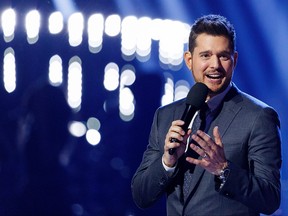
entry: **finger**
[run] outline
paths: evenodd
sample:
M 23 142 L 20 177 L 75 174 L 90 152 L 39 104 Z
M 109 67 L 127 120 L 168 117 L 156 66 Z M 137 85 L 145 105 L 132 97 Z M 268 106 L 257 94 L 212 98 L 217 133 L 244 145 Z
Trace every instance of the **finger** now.
M 207 167 L 208 167 L 208 166 L 210 162 L 205 160 L 201 160 L 190 157 L 186 157 L 186 161 L 192 164 L 199 165 L 204 168 Z
M 192 137 L 193 140 L 198 143 L 200 147 L 206 151 L 206 152 L 211 150 L 209 144 L 199 135 L 197 135 L 193 134 Z
M 181 126 L 183 125 L 183 121 L 179 120 L 172 122 L 172 124 L 169 130 L 170 133 L 177 133 L 183 136 L 184 134 L 185 136 L 185 131 L 183 130 Z
M 223 147 L 223 146 L 219 130 L 219 128 L 220 127 L 216 126 L 213 128 L 213 132 L 214 140 L 215 142 L 218 146 Z
M 200 130 L 198 130 L 197 133 L 197 135 L 203 139 L 206 143 L 208 147 L 212 146 L 214 143 L 211 137 L 206 133 Z
M 203 158 L 208 158 L 209 156 L 203 149 L 198 146 L 194 144 L 190 144 L 190 148 Z

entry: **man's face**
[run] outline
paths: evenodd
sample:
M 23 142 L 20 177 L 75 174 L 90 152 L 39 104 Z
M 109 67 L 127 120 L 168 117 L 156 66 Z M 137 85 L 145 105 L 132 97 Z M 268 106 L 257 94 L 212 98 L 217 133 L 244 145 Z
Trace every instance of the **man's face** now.
M 233 72 L 236 65 L 238 54 L 237 52 L 233 53 L 229 47 L 229 41 L 226 37 L 222 36 L 214 36 L 206 34 L 200 34 L 196 40 L 196 46 L 193 52 L 194 53 L 186 52 L 184 56 L 186 64 L 192 72 L 195 82 L 201 82 L 207 85 L 210 90 L 208 97 L 212 97 L 217 94 L 221 93 L 229 84 L 232 78 Z

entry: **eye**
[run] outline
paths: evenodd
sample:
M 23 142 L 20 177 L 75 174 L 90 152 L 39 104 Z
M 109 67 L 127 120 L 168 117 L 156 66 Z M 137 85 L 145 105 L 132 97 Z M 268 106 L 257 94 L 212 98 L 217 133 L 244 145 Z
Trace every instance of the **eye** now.
M 231 57 L 229 56 L 231 55 L 225 54 L 221 55 L 220 54 L 220 58 L 222 61 L 226 61 L 230 60 Z
M 202 59 L 206 59 L 210 58 L 211 55 L 208 53 L 204 53 L 200 54 L 200 56 Z

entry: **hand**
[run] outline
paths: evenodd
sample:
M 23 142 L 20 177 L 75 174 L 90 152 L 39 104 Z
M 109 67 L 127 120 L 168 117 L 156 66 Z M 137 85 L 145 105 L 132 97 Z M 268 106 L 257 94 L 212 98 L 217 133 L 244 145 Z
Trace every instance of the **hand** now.
M 183 130 L 181 126 L 184 125 L 185 122 L 181 120 L 177 120 L 173 121 L 166 135 L 164 149 L 163 161 L 167 167 L 173 167 L 176 163 L 178 159 L 182 156 L 185 151 L 187 143 L 187 139 L 189 136 L 192 130 L 188 130 L 186 134 L 184 130 Z M 169 149 L 172 149 L 170 148 L 175 148 L 176 152 L 172 155 L 169 154 Z M 180 142 L 171 142 L 171 138 L 175 138 Z
M 220 171 L 227 166 L 227 161 L 225 155 L 222 141 L 220 135 L 218 127 L 216 126 L 213 130 L 214 142 L 213 140 L 209 135 L 204 132 L 199 130 L 197 131 L 197 135 L 193 134 L 192 139 L 197 142 L 199 146 L 192 144 L 191 143 L 190 148 L 200 155 L 203 158 L 199 159 L 195 159 L 190 157 L 185 158 L 190 163 L 197 165 L 199 165 L 209 172 L 215 175 L 220 175 Z

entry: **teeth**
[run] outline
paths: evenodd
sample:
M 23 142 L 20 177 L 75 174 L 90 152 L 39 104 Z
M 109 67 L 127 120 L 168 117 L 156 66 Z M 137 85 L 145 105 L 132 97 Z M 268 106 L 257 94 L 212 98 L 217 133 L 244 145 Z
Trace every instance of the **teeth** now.
M 212 78 L 216 79 L 221 77 L 221 75 L 216 74 L 212 74 L 210 75 L 206 75 L 210 78 Z

